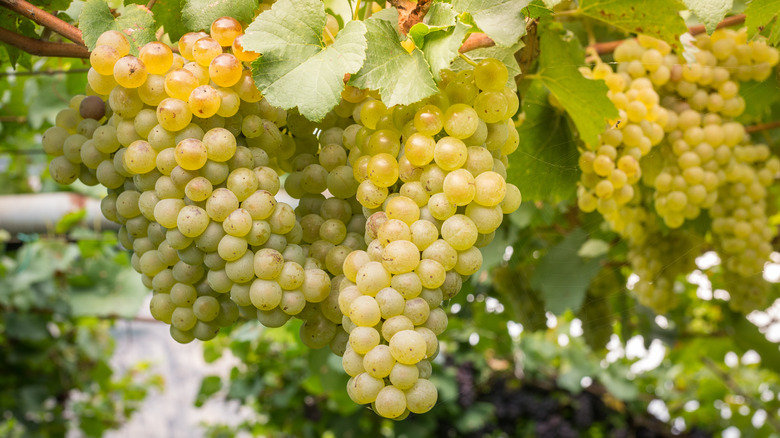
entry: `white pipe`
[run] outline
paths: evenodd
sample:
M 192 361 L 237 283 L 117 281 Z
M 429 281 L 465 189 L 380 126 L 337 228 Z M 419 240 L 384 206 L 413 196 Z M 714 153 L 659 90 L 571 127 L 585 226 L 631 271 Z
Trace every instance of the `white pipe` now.
M 104 218 L 101 211 L 99 200 L 72 192 L 47 193 L 0 196 L 0 228 L 12 233 L 53 233 L 57 223 L 64 215 L 86 208 L 86 216 L 82 222 L 87 227 L 98 230 L 106 229 L 111 230 L 117 230 L 120 226 Z

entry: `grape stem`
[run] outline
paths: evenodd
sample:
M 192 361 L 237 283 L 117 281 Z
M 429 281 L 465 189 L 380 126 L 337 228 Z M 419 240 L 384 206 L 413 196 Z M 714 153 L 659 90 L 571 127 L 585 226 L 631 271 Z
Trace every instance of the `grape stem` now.
M 359 20 L 359 11 L 361 4 L 361 0 L 357 0 L 356 3 L 353 16 L 353 20 Z
M 50 29 L 68 39 L 81 46 L 85 46 L 82 36 L 82 32 L 74 26 L 37 7 L 24 0 L 0 0 L 0 5 L 25 17 L 46 28 Z
M 151 11 L 152 7 L 155 5 L 156 1 L 157 0 L 149 0 L 146 6 L 146 10 L 147 9 Z
M 459 51 L 458 56 L 462 59 L 467 63 L 475 67 L 477 66 L 477 63 L 469 57 L 463 53 Z
M 38 56 L 76 58 L 89 58 L 90 53 L 86 46 L 76 44 L 48 42 L 35 39 L 24 36 L 0 27 L 0 41 L 8 44 L 27 53 Z
M 588 47 L 592 47 L 600 54 L 612 53 L 617 46 L 621 44 L 623 40 L 612 41 L 593 44 Z M 726 18 L 717 25 L 718 29 L 732 26 L 740 24 L 745 21 L 745 14 L 738 14 Z M 689 34 L 694 35 L 703 33 L 707 30 L 704 25 L 697 25 L 689 27 Z M 561 15 L 560 13 L 555 15 Z

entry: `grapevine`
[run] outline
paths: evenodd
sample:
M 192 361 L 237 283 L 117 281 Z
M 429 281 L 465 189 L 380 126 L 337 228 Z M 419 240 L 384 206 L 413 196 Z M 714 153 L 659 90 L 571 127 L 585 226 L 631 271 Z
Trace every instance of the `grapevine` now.
M 122 32 L 108 31 L 100 36 L 92 53 L 87 95 L 76 96 L 43 137 L 44 148 L 53 157 L 49 172 L 58 183 L 104 184 L 110 191 L 102 203 L 104 216 L 121 224 L 120 243 L 133 251 L 132 264 L 154 295 L 150 304 L 153 317 L 170 325 L 170 334 L 176 341 L 208 340 L 240 318 L 257 319 L 268 327 L 279 327 L 292 317 L 302 319 L 301 340 L 313 349 L 328 346 L 344 358 L 344 370 L 353 377 L 346 390 L 356 403 L 371 403 L 378 414 L 392 419 L 432 409 L 438 393 L 428 379 L 448 317 L 440 306 L 459 292 L 463 279 L 478 271 L 483 259 L 478 247 L 490 242 L 503 217 L 520 207 L 520 191 L 505 181 L 507 156 L 519 145 L 511 119 L 520 106 L 516 94 L 506 86 L 509 75 L 502 61 L 486 58 L 472 70 L 444 71 L 437 94 L 417 104 L 386 107 L 374 92 L 347 87 L 338 106 L 323 122 L 314 123 L 270 105 L 263 99 L 243 64 L 258 56 L 239 47 L 244 30 L 237 20 L 223 16 L 212 23 L 210 33 L 188 33 L 178 43 L 179 54 L 160 42 L 145 43 L 134 57 Z M 276 199 L 286 168 L 289 172 L 283 182 L 287 194 L 298 200 L 296 207 Z

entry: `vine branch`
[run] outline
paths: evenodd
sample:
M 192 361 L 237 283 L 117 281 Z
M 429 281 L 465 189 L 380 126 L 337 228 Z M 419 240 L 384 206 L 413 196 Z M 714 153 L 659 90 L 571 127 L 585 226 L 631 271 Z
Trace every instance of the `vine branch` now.
M 89 59 L 90 53 L 86 46 L 76 44 L 48 42 L 35 39 L 24 36 L 0 27 L 0 41 L 8 44 L 27 53 L 38 56 L 53 57 L 80 58 Z
M 771 122 L 763 123 L 754 125 L 746 126 L 744 130 L 748 133 L 752 133 L 757 132 L 764 131 L 780 127 L 780 121 L 773 121 Z
M 46 28 L 50 29 L 77 44 L 84 46 L 86 45 L 82 39 L 82 33 L 78 28 L 35 6 L 24 0 L 0 0 L 0 5 L 25 17 Z
M 0 72 L 0 77 L 11 76 L 15 77 L 20 76 L 50 76 L 62 74 L 78 74 L 87 73 L 89 70 L 89 68 L 73 68 L 75 69 L 63 70 L 58 70 L 48 69 L 44 70 L 24 71 L 14 71 Z
M 598 43 L 590 45 L 589 48 L 592 48 L 596 50 L 599 55 L 603 54 L 612 53 L 615 49 L 618 46 L 622 43 L 622 39 L 617 41 L 611 41 Z M 746 18 L 744 14 L 738 14 L 726 18 L 717 25 L 717 29 L 728 27 L 743 23 Z M 689 33 L 692 35 L 697 35 L 705 32 L 706 30 L 705 25 L 696 25 L 689 28 Z

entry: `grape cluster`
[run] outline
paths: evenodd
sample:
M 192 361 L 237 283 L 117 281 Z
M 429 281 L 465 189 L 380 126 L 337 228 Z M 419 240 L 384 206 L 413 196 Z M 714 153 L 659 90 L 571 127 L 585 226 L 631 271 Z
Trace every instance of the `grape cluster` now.
M 43 136 L 44 149 L 54 157 L 49 170 L 56 181 L 68 185 L 78 178 L 88 185 L 102 184 L 109 190 L 101 205 L 105 217 L 121 224 L 119 241 L 133 252 L 131 263 L 154 294 L 150 305 L 153 317 L 171 325 L 171 335 L 176 341 L 208 340 L 239 319 L 256 319 L 268 327 L 279 327 L 293 317 L 303 320 L 299 336 L 309 348 L 328 347 L 341 358 L 350 378 L 347 390 L 354 402 L 371 405 L 380 416 L 397 419 L 430 410 L 439 396 L 429 377 L 448 318 L 441 304 L 458 293 L 464 279 L 478 271 L 483 263 L 480 248 L 491 241 L 504 216 L 522 203 L 519 188 L 506 182 L 507 156 L 518 147 L 519 137 L 511 118 L 520 106 L 516 93 L 507 87 L 509 73 L 501 61 L 486 58 L 471 70 L 443 72 L 438 94 L 412 105 L 387 108 L 376 91 L 345 87 L 340 104 L 319 123 L 269 105 L 255 86 L 246 64 L 259 56 L 242 48 L 242 24 L 225 16 L 212 23 L 211 32 L 186 33 L 178 43 L 179 53 L 156 41 L 142 46 L 135 57 L 124 34 L 112 30 L 101 35 L 92 54 L 86 96 L 78 96 Z M 284 203 L 278 195 L 287 195 L 298 202 Z
M 663 234 L 655 215 L 669 228 L 677 229 L 707 210 L 713 219 L 710 231 L 715 248 L 724 256 L 725 275 L 732 292 L 731 306 L 738 310 L 749 311 L 763 304 L 767 288 L 759 276 L 769 255 L 774 232 L 768 222 L 767 189 L 777 177 L 780 162 L 765 145 L 753 144 L 741 123 L 733 120 L 744 111 L 745 103 L 739 92 L 740 81 L 765 80 L 778 62 L 778 51 L 760 40 L 748 42 L 745 30 L 720 29 L 711 36 L 698 35 L 690 52 L 693 62 L 681 63 L 664 42 L 644 37 L 623 42 L 613 54 L 618 66 L 617 73 L 603 63 L 582 71 L 587 77 L 604 80 L 609 89 L 609 96 L 620 112 L 619 123 L 601 135 L 599 144 L 581 154 L 579 163 L 583 173 L 579 190 L 579 206 L 584 211 L 599 210 L 614 230 L 630 240 L 632 266 L 641 279 L 635 290 L 641 302 L 659 311 L 667 311 L 672 305 L 674 277 L 693 268 L 687 255 L 675 264 L 679 265 L 658 279 L 661 271 L 652 268 L 651 259 L 659 255 L 662 267 L 668 259 L 647 243 L 645 233 L 675 244 L 664 250 L 685 254 L 691 249 L 690 240 L 675 232 Z M 627 149 L 617 141 L 636 137 L 627 128 L 636 120 L 644 128 L 646 153 L 634 152 L 638 162 L 631 161 L 640 177 L 628 178 L 634 183 L 631 199 L 620 198 L 614 188 L 615 173 L 620 167 L 621 152 Z M 645 96 L 632 99 L 621 91 L 624 84 L 643 90 Z M 640 108 L 636 100 L 661 106 Z

